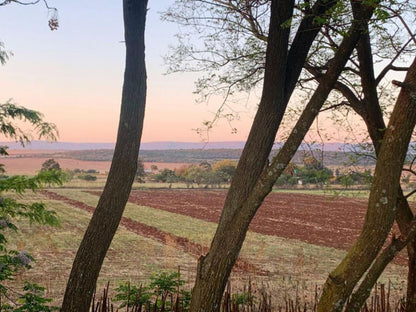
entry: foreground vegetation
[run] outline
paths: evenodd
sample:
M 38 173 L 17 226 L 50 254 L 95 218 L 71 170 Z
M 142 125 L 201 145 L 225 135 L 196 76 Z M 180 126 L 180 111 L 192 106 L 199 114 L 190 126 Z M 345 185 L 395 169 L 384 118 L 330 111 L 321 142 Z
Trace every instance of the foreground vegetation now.
M 231 279 L 235 293 L 242 293 L 250 278 L 255 288 L 261 288 L 264 284 L 272 298 L 273 305 L 282 304 L 289 298 L 295 300 L 297 292 L 301 302 L 313 302 L 315 294 L 315 287 L 323 282 L 329 269 L 335 266 L 346 251 L 304 243 L 300 241 L 259 234 L 250 232 L 240 256 L 270 272 L 268 276 L 258 275 L 254 273 L 248 274 L 238 271 L 233 273 Z M 29 271 L 20 271 L 11 285 L 17 288 L 27 280 L 46 287 L 45 296 L 55 299 L 53 305 L 59 305 L 62 299 L 63 292 L 74 254 L 90 217 L 89 213 L 57 200 L 51 200 L 40 194 L 30 194 L 30 200 L 42 201 L 55 210 L 61 224 L 60 228 L 31 226 L 29 222 L 20 222 L 18 227 L 22 230 L 10 239 L 11 246 L 31 252 L 36 260 Z M 131 285 L 145 284 L 154 274 L 164 270 L 176 271 L 179 264 L 181 268 L 181 277 L 186 283 L 184 289 L 190 290 L 195 275 L 196 257 L 169 243 L 163 243 L 150 238 L 139 236 L 121 227 L 118 231 L 106 258 L 97 289 L 101 289 L 110 281 L 110 296 L 114 296 L 114 291 L 120 283 L 130 281 Z M 157 209 L 128 203 L 124 216 L 156 228 L 166 233 L 187 238 L 191 241 L 207 246 L 215 230 L 216 224 Z M 387 284 L 391 281 L 391 294 L 396 298 L 401 297 L 405 270 L 404 266 L 392 265 L 380 281 Z M 69 198 L 83 202 L 94 208 L 98 200 L 98 196 L 90 194 L 87 189 L 53 188 L 52 191 Z

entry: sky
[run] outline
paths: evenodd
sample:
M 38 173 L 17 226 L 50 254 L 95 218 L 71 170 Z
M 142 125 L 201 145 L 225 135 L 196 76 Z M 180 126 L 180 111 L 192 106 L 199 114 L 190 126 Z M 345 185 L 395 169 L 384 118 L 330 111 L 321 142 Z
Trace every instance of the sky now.
M 13 4 L 0 7 L 0 40 L 13 55 L 5 65 L 0 67 L 0 104 L 12 98 L 14 103 L 42 112 L 46 120 L 55 123 L 59 130 L 59 142 L 114 142 L 118 124 L 124 63 L 123 25 L 122 16 L 122 1 L 106 0 L 100 2 L 75 0 L 68 1 L 58 0 L 49 0 L 49 4 L 58 8 L 60 29 L 52 32 L 48 26 L 48 11 L 43 4 L 24 6 Z M 243 108 L 240 112 L 240 119 L 232 124 L 239 130 L 234 134 L 226 121 L 222 121 L 210 132 L 209 137 L 198 135 L 194 129 L 201 127 L 203 121 L 211 119 L 219 103 L 218 99 L 207 103 L 196 103 L 197 96 L 193 94 L 196 75 L 187 73 L 165 75 L 167 68 L 162 58 L 168 53 L 168 47 L 176 42 L 174 35 L 178 30 L 178 25 L 160 21 L 160 12 L 166 9 L 173 1 L 169 0 L 150 1 L 146 27 L 146 57 L 148 80 L 146 112 L 142 142 L 161 141 L 173 141 L 196 142 L 206 139 L 213 141 L 241 141 L 246 139 L 254 113 L 252 108 Z

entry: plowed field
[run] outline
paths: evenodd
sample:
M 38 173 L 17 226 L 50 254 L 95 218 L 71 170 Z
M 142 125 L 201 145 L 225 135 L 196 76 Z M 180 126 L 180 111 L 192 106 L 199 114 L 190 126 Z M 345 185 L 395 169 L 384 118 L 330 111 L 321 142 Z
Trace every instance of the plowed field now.
M 250 226 L 250 230 L 263 234 L 296 239 L 318 245 L 346 249 L 351 246 L 358 235 L 364 219 L 366 208 L 366 201 L 362 199 L 357 199 L 346 197 L 320 196 L 316 195 L 279 193 L 272 193 L 267 197 Z M 202 190 L 177 190 L 173 189 L 159 190 L 142 190 L 132 191 L 129 201 L 137 204 L 165 210 L 175 213 L 182 214 L 212 222 L 218 222 L 226 193 L 225 191 Z

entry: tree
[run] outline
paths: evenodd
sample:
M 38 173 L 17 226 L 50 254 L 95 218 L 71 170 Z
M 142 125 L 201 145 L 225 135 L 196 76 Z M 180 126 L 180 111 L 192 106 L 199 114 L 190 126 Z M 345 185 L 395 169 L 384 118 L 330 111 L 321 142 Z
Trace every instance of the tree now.
M 195 183 L 199 186 L 203 183 L 205 182 L 205 173 L 208 172 L 208 171 L 205 166 L 196 165 L 192 165 L 187 168 L 183 175 L 185 179 L 186 182 L 191 183 L 189 184 Z
M 323 293 L 318 306 L 318 311 L 342 311 L 345 302 L 365 272 L 370 268 L 370 270 L 361 286 L 353 296 L 347 307 L 347 311 L 358 311 L 369 292 L 368 285 L 372 289 L 372 284 L 369 280 L 375 282 L 374 278 L 383 272 L 377 267 L 378 262 L 374 260 L 384 244 L 395 218 L 395 213 L 399 191 L 401 172 L 410 140 L 416 121 L 416 108 L 415 104 L 416 90 L 416 58 L 409 70 L 391 117 L 380 148 L 369 200 L 367 213 L 362 231 L 356 242 L 336 269 L 331 272 L 323 288 Z M 402 235 L 410 236 L 408 231 Z M 376 268 L 376 273 L 371 269 Z
M 43 305 L 52 300 L 43 298 L 43 288 L 35 284 L 26 283 L 23 289 L 24 293 L 19 299 L 19 304 L 8 305 L 4 298 L 10 298 L 10 284 L 6 286 L 5 281 L 13 280 L 14 274 L 21 269 L 30 269 L 30 263 L 34 260 L 32 256 L 26 252 L 7 248 L 7 235 L 12 231 L 18 231 L 17 220 L 26 219 L 33 223 L 44 225 L 58 225 L 59 221 L 54 211 L 48 210 L 45 204 L 41 202 L 23 203 L 5 194 L 14 193 L 21 195 L 30 190 L 34 192 L 40 189 L 46 184 L 62 184 L 65 176 L 58 170 L 45 170 L 32 177 L 15 175 L 9 177 L 3 176 L 4 168 L 0 180 L 0 298 L 0 310 L 6 309 L 10 311 L 25 311 L 30 304 L 32 311 L 50 311 L 58 309 Z M 0 104 L 0 133 L 6 137 L 19 141 L 22 145 L 30 143 L 30 133 L 19 128 L 15 121 L 20 119 L 32 126 L 33 130 L 40 138 L 45 137 L 56 141 L 57 133 L 56 126 L 43 120 L 42 113 L 9 103 Z M 1 146 L 0 155 L 7 155 L 7 146 Z
M 217 162 L 213 164 L 212 169 L 215 172 L 220 176 L 224 183 L 225 182 L 230 182 L 235 173 L 236 168 L 237 166 L 237 162 L 228 159 L 224 159 Z
M 414 47 L 412 47 L 414 36 L 406 22 L 406 10 L 414 9 L 411 3 L 404 1 L 403 3 L 397 2 L 379 6 L 385 17 L 381 19 L 382 25 L 374 25 L 371 31 L 367 27 L 357 46 L 356 60 L 352 63 L 352 67 L 347 70 L 348 75 L 343 80 L 339 80 L 335 86 L 335 90 L 344 98 L 332 107 L 343 106 L 346 111 L 352 110 L 364 120 L 374 147 L 375 155 L 379 154 L 386 127 L 383 117 L 384 104 L 382 104 L 386 94 L 385 89 L 381 84 L 385 75 L 391 71 L 408 71 L 409 67 L 394 64 L 401 58 L 409 58 L 409 54 L 414 56 Z M 416 307 L 416 255 L 415 251 L 416 242 L 407 245 L 409 258 L 409 268 L 406 307 L 406 311 L 414 311 Z M 397 204 L 397 213 L 396 220 L 402 233 L 408 233 L 413 216 L 406 198 L 399 186 Z M 375 73 L 373 55 L 384 56 L 386 66 L 380 70 L 377 77 Z M 371 289 L 370 281 L 375 282 L 375 278 L 382 272 L 381 265 L 375 270 L 378 274 L 368 273 L 362 288 Z M 362 303 L 365 298 L 364 293 L 369 294 L 361 289 L 351 302 L 350 307 L 355 306 L 355 310 L 359 306 L 358 299 Z M 311 69 L 307 65 L 308 69 L 318 81 L 322 73 L 320 69 Z M 387 265 L 386 258 L 393 257 L 391 253 L 388 257 L 378 257 L 375 262 Z M 379 35 L 380 40 L 372 40 L 371 35 Z M 393 35 L 388 32 L 395 28 Z M 405 38 L 409 39 L 399 40 L 395 37 Z M 370 239 L 367 244 L 372 248 Z M 397 251 L 397 244 L 393 244 Z M 377 268 L 376 263 L 372 267 Z
M 317 2 L 312 9 L 315 15 L 308 14 L 301 22 L 289 50 L 288 29 L 277 26 L 284 24 L 292 15 L 293 4 L 273 1 L 271 9 L 263 92 L 256 116 L 227 196 L 219 224 L 208 254 L 200 258 L 198 266 L 198 272 L 193 294 L 191 307 L 193 311 L 205 310 L 217 310 L 226 280 L 243 242 L 249 223 L 266 195 L 270 192 L 272 186 L 292 157 L 335 83 L 337 78 L 344 67 L 361 33 L 362 24 L 367 22 L 373 11 L 373 7 L 368 7 L 359 3 L 352 7 L 361 15 L 353 20 L 350 28 L 339 48 L 335 52 L 334 61 L 325 73 L 325 78 L 319 85 L 298 121 L 288 140 L 270 165 L 266 165 L 278 126 L 301 69 L 310 47 L 319 29 L 312 27 L 315 17 L 323 13 L 336 3 L 327 2 L 323 3 Z
M 144 178 L 146 174 L 145 171 L 143 161 L 139 158 L 137 163 L 136 180 L 137 181 L 140 183 L 144 183 L 145 182 Z
M 248 59 L 254 60 L 251 68 L 261 68 L 264 77 L 256 71 L 241 71 L 244 77 L 236 78 L 232 74 L 230 79 L 211 75 L 215 79 L 229 86 L 225 88 L 226 98 L 232 92 L 230 88 L 237 88 L 254 77 L 264 79 L 262 95 L 256 116 L 227 196 L 219 224 L 208 254 L 199 259 L 196 283 L 193 292 L 191 309 L 194 311 L 218 309 L 223 289 L 231 268 L 239 252 L 251 219 L 274 183 L 291 159 L 335 84 L 339 75 L 344 69 L 360 36 L 374 9 L 374 3 L 351 2 L 351 8 L 355 16 L 349 21 L 343 20 L 341 24 L 350 26 L 341 30 L 345 35 L 333 51 L 332 62 L 327 64 L 323 75 L 284 146 L 268 166 L 268 159 L 272 144 L 283 114 L 310 49 L 320 29 L 316 26 L 330 25 L 328 17 L 331 8 L 339 14 L 346 6 L 344 2 L 318 1 L 312 5 L 308 2 L 298 8 L 297 14 L 293 15 L 294 3 L 288 2 L 272 1 L 269 15 L 259 7 L 270 2 L 204 1 L 204 5 L 214 7 L 213 12 L 225 12 L 222 18 L 216 15 L 211 19 L 204 14 L 200 16 L 201 23 L 210 24 L 213 29 L 222 29 L 217 33 L 213 32 L 212 39 L 218 34 L 229 33 L 241 26 L 243 33 L 251 32 L 257 40 L 267 40 L 267 49 L 264 59 L 264 50 L 256 50 L 256 57 L 252 57 L 254 53 L 242 53 L 243 57 L 231 49 L 234 53 L 218 53 L 221 58 L 224 54 L 229 59 L 223 64 L 232 64 L 233 60 L 242 64 Z M 261 23 L 257 23 L 259 15 L 270 16 L 269 31 L 262 32 Z M 197 17 L 189 19 L 189 24 L 199 25 Z M 212 68 L 221 67 L 220 62 L 212 61 Z M 334 23 L 340 23 L 336 16 L 352 16 L 348 14 L 335 15 Z M 179 50 L 186 55 L 192 54 L 194 50 Z M 297 30 L 289 36 L 291 28 L 297 25 Z M 193 7 L 197 1 L 191 1 L 187 7 Z M 203 57 L 194 57 L 199 62 L 204 62 Z M 245 41 L 229 40 L 231 44 Z M 181 20 L 185 25 L 188 21 L 186 17 Z M 218 90 L 218 84 L 212 84 L 214 89 Z M 294 39 L 289 48 L 290 37 Z
M 126 53 L 126 59 L 120 119 L 116 144 L 112 163 L 105 187 L 76 255 L 66 289 L 62 307 L 62 312 L 88 312 L 93 293 L 101 266 L 107 251 L 121 219 L 137 169 L 137 163 L 143 123 L 146 93 L 146 73 L 144 55 L 144 38 L 145 20 L 147 8 L 147 0 L 123 0 Z
M 377 152 L 380 148 L 385 127 L 378 99 L 374 97 L 377 86 L 389 70 L 408 70 L 408 68 L 395 66 L 394 62 L 404 50 L 413 51 L 408 45 L 414 41 L 414 35 L 409 31 L 410 39 L 401 47 L 397 43 L 401 40 L 395 40 L 390 36 L 386 44 L 386 35 L 381 33 L 387 29 L 396 29 L 392 32 L 396 34 L 402 29 L 408 31 L 409 27 L 397 25 L 393 27 L 382 27 L 377 21 L 390 23 L 396 16 L 400 24 L 403 20 L 400 10 L 394 10 L 395 6 L 402 10 L 408 8 L 408 2 L 404 1 L 380 5 L 376 2 L 367 2 L 367 8 L 360 3 L 351 3 L 351 11 L 346 14 L 335 15 L 335 24 L 325 23 L 320 38 L 316 39 L 305 68 L 319 73 L 311 78 L 319 81 L 319 86 L 313 89 L 313 93 L 308 104 L 296 124 L 285 145 L 269 166 L 265 166 L 258 183 L 254 188 L 258 193 L 253 192 L 251 197 L 253 206 L 258 206 L 268 192 L 269 183 L 277 178 L 299 145 L 299 139 L 303 137 L 321 108 L 327 94 L 328 85 L 332 85 L 348 99 L 348 103 L 365 121 Z M 269 2 L 249 1 L 244 2 L 234 1 L 203 1 L 200 11 L 204 13 L 190 18 L 182 13 L 189 9 L 195 9 L 197 1 L 189 1 L 183 7 L 176 6 L 176 11 L 170 11 L 166 14 L 167 18 L 177 18 L 183 25 L 192 24 L 197 25 L 196 30 L 201 34 L 201 28 L 208 25 L 210 29 L 221 30 L 207 38 L 210 44 L 203 49 L 187 49 L 186 41 L 181 37 L 182 41 L 177 56 L 183 60 L 196 60 L 196 64 L 202 63 L 214 71 L 224 64 L 239 69 L 242 74 L 237 78 L 232 74 L 225 77 L 210 73 L 205 80 L 211 83 L 200 83 L 196 86 L 213 86 L 210 90 L 217 91 L 221 89 L 221 82 L 225 93 L 225 98 L 232 94 L 236 88 L 250 89 L 250 83 L 244 84 L 252 78 L 257 83 L 263 80 L 262 74 L 267 72 L 267 57 L 264 63 L 264 52 L 261 48 L 245 53 L 238 54 L 241 50 L 234 46 L 230 49 L 216 50 L 211 43 L 218 37 L 221 42 L 237 43 L 244 42 L 247 33 L 260 40 L 269 40 L 270 32 L 264 31 L 264 23 L 258 23 L 258 16 L 270 16 L 265 13 Z M 380 48 L 375 54 L 379 56 L 387 54 L 383 46 L 392 46 L 391 51 L 398 52 L 375 80 L 373 71 L 369 36 L 376 33 L 380 40 L 374 39 L 374 45 Z M 412 214 L 400 189 L 398 203 L 399 211 L 397 219 L 405 234 L 411 226 Z M 350 79 L 352 73 L 360 73 L 361 82 L 355 85 L 364 88 L 357 93 L 351 92 L 345 86 L 354 86 Z M 345 56 L 352 51 L 347 48 L 358 42 L 357 54 L 351 55 L 349 62 L 353 67 L 346 67 Z M 374 27 L 370 33 L 366 24 L 374 9 L 378 18 L 372 21 Z M 339 28 L 339 25 L 351 25 L 344 17 L 353 15 L 355 20 L 350 30 Z M 346 74 L 334 84 L 333 75 L 339 73 L 339 64 L 345 67 L 341 71 Z M 234 32 L 241 40 L 224 40 L 223 35 Z M 215 7 L 215 17 L 210 16 L 206 13 L 209 6 Z M 225 270 L 219 269 L 214 269 L 212 275 L 222 275 Z M 307 8 L 306 12 L 310 13 L 310 6 L 309 1 L 305 6 L 299 5 L 298 8 Z M 248 68 L 256 68 L 255 71 L 241 70 L 241 63 Z M 215 50 L 214 59 L 205 58 L 212 50 Z M 337 12 L 345 6 L 345 2 L 338 2 Z M 237 227 L 237 230 L 228 232 L 232 235 L 240 230 L 244 231 L 244 227 Z M 303 83 L 311 80 L 310 76 L 302 79 Z M 208 254 L 200 262 L 212 257 Z M 251 66 L 247 66 L 247 60 L 252 60 Z M 310 66 L 311 59 L 318 62 Z M 332 38 L 333 33 L 338 35 L 337 39 Z M 221 237 L 218 230 L 213 245 L 217 237 Z M 264 75 L 264 86 L 268 75 Z M 247 195 L 251 183 L 245 190 Z M 340 103 L 332 106 L 337 107 L 345 103 Z M 221 113 L 222 106 L 214 119 Z M 360 69 L 354 69 L 359 62 Z M 330 53 L 337 51 L 333 58 Z M 173 57 L 174 63 L 179 59 Z M 221 217 L 219 229 L 223 220 Z M 230 71 L 224 70 L 225 75 Z M 212 83 L 214 79 L 219 83 Z M 239 32 L 238 27 L 244 30 Z M 227 12 L 221 16 L 221 12 Z M 234 53 L 226 53 L 228 50 Z M 371 289 L 366 283 L 367 289 Z M 362 36 L 357 37 L 357 33 Z
M 160 172 L 155 175 L 155 178 L 157 182 L 162 182 L 173 183 L 178 181 L 179 179 L 179 178 L 175 173 L 174 171 L 166 168 Z
M 41 171 L 48 171 L 57 170 L 61 170 L 59 163 L 57 162 L 53 159 L 47 159 L 42 165 Z

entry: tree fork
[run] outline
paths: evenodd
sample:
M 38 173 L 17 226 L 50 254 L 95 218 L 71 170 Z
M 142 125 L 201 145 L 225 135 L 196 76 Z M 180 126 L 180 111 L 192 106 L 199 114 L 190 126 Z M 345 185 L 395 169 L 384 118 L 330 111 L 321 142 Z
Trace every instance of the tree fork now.
M 372 54 L 368 26 L 367 30 L 363 33 L 357 46 L 357 53 L 360 64 L 360 70 L 361 84 L 363 89 L 364 97 L 362 101 L 354 96 L 350 96 L 349 89 L 341 88 L 339 90 L 350 102 L 352 107 L 356 113 L 362 117 L 366 125 L 377 156 L 380 151 L 381 144 L 384 134 L 381 130 L 386 128 L 378 98 L 377 91 L 378 82 L 374 75 Z M 407 246 L 409 260 L 408 267 L 407 293 L 406 306 L 406 311 L 412 311 L 416 310 L 416 280 L 415 271 L 416 263 L 415 244 L 416 240 L 414 238 Z M 404 196 L 401 187 L 399 187 L 398 194 L 396 220 L 402 233 L 406 233 L 414 217 L 407 200 Z M 396 85 L 402 85 L 402 83 L 396 83 Z
M 254 190 L 239 198 L 241 204 L 226 201 L 220 222 L 211 246 L 210 252 L 199 259 L 196 283 L 192 295 L 191 311 L 216 311 L 219 307 L 224 286 L 243 242 L 250 222 L 264 198 L 271 190 L 272 185 L 291 158 L 290 153 L 296 150 L 327 97 L 354 48 L 357 42 L 361 32 L 359 23 L 354 22 L 349 34 L 345 38 L 337 54 L 338 61 L 327 71 L 325 83 L 320 84 L 312 102 L 308 104 L 307 112 L 300 117 L 297 126 L 298 134 L 293 132 L 281 150 L 287 150 L 275 158 L 272 166 L 263 169 L 261 176 L 255 183 Z M 363 15 L 366 22 L 372 13 L 372 9 L 366 8 Z M 267 115 L 263 117 L 265 121 L 262 126 L 269 126 L 269 121 L 271 117 Z M 227 209 L 230 214 L 227 222 L 223 216 Z M 260 110 L 261 103 L 257 116 L 264 113 Z M 256 118 L 251 131 L 256 126 Z M 301 127 L 309 123 L 309 126 Z M 289 98 L 288 93 L 285 98 Z M 234 208 L 230 205 L 234 203 Z M 231 188 L 228 195 L 230 196 Z
M 388 127 L 384 136 L 377 163 L 369 200 L 367 212 L 362 232 L 356 242 L 336 269 L 331 273 L 324 286 L 322 296 L 318 305 L 318 311 L 341 311 L 348 297 L 359 280 L 370 266 L 382 247 L 386 239 L 395 218 L 395 209 L 399 186 L 401 170 L 416 120 L 416 107 L 414 99 L 416 95 L 411 90 L 402 89 L 400 93 Z M 416 65 L 413 64 L 406 77 L 406 83 L 412 86 L 416 86 Z

